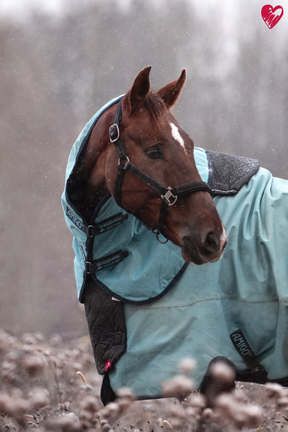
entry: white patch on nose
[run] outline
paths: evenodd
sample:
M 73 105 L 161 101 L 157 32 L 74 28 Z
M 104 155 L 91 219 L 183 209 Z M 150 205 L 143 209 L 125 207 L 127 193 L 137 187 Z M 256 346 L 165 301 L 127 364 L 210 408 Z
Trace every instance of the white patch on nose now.
M 220 249 L 222 249 L 225 242 L 227 242 L 227 235 L 226 230 L 223 224 L 222 225 L 222 234 L 220 238 Z
M 184 141 L 179 132 L 178 128 L 175 124 L 171 123 L 170 124 L 173 138 L 182 146 L 186 154 L 187 154 L 184 143 Z

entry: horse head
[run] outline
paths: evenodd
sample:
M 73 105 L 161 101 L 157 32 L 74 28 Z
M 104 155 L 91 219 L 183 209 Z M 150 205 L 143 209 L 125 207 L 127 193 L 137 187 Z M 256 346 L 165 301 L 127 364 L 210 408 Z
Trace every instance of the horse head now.
M 96 188 L 109 191 L 119 205 L 134 215 L 152 230 L 158 230 L 169 240 L 180 247 L 184 260 L 200 264 L 217 261 L 222 255 L 227 241 L 226 232 L 209 192 L 209 186 L 203 183 L 196 167 L 194 156 L 194 143 L 187 133 L 181 128 L 171 112 L 171 107 L 175 105 L 186 79 L 186 73 L 183 69 L 180 77 L 162 88 L 157 92 L 150 91 L 150 67 L 146 67 L 137 76 L 132 87 L 123 98 L 118 108 L 112 107 L 100 118 L 91 136 L 87 151 L 90 155 L 90 161 L 93 161 L 93 153 L 97 167 L 97 174 L 91 163 L 91 178 Z M 93 147 L 97 137 L 97 152 Z

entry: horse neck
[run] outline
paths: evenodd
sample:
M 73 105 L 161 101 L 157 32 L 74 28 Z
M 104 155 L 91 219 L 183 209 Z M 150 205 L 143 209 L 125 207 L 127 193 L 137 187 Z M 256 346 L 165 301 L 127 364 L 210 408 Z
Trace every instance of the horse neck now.
M 107 145 L 109 142 L 109 127 L 112 123 L 113 117 L 111 113 L 111 108 L 109 111 L 100 117 L 92 131 L 88 142 L 77 162 L 74 169 L 74 181 L 71 201 L 81 215 L 87 223 L 91 222 L 92 216 L 95 209 L 100 202 L 109 191 L 107 185 L 105 177 L 105 168 L 107 153 Z

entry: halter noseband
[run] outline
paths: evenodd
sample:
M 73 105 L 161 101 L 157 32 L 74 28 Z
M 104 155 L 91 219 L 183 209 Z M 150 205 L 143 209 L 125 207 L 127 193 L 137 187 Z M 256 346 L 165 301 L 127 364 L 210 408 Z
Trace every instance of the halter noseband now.
M 137 217 L 149 230 L 156 234 L 157 240 L 161 243 L 165 243 L 169 240 L 162 242 L 159 239 L 159 234 L 164 232 L 166 215 L 168 211 L 168 207 L 175 204 L 179 196 L 200 191 L 205 191 L 212 195 L 212 191 L 207 183 L 200 181 L 195 181 L 173 188 L 169 187 L 165 187 L 131 163 L 128 157 L 120 135 L 119 127 L 122 121 L 122 97 L 118 102 L 114 118 L 114 124 L 109 129 L 110 140 L 115 146 L 119 157 L 117 174 L 114 191 L 114 198 L 118 206 L 122 208 L 121 201 L 121 192 L 123 179 L 126 171 L 130 172 L 154 189 L 162 199 L 162 201 L 158 223 L 158 228 L 155 233 L 141 218 Z M 125 161 L 124 165 L 121 163 Z

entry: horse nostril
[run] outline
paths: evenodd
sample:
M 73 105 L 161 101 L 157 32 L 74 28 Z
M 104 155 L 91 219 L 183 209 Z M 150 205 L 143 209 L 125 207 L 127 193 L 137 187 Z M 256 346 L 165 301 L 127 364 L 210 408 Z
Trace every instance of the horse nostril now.
M 206 238 L 205 246 L 209 251 L 214 252 L 218 251 L 220 248 L 220 242 L 219 240 L 213 232 L 209 232 Z

